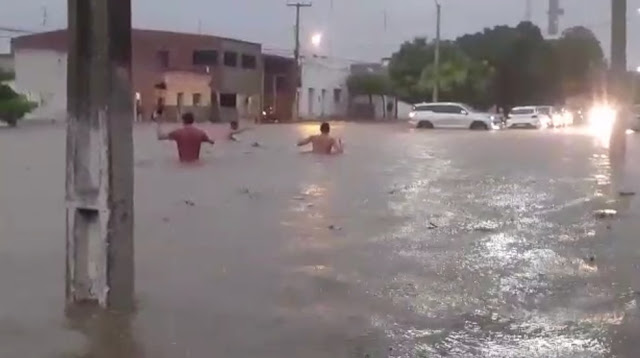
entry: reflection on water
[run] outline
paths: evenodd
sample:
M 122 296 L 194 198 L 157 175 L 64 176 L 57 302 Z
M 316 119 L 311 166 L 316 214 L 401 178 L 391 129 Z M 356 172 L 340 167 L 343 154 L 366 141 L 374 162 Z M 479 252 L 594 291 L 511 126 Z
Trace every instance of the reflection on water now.
M 82 334 L 86 340 L 86 344 L 82 351 L 72 355 L 73 358 L 142 358 L 145 357 L 140 346 L 136 341 L 132 328 L 132 315 L 127 313 L 121 313 L 105 311 L 92 305 L 81 305 L 72 308 L 68 308 L 66 312 L 68 321 L 69 328 Z

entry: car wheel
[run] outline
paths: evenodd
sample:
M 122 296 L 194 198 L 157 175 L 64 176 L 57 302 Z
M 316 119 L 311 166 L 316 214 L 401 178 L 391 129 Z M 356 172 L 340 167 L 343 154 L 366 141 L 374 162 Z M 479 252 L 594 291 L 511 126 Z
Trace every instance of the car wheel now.
M 429 121 L 419 121 L 416 127 L 416 128 L 423 129 L 432 129 L 434 128 L 433 124 Z
M 475 122 L 473 122 L 470 127 L 471 130 L 487 130 L 489 129 L 486 123 L 477 121 Z

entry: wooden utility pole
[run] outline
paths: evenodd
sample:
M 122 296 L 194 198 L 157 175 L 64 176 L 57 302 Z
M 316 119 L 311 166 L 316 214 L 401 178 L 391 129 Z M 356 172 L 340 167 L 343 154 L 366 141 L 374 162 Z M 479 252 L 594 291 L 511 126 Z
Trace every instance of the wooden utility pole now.
M 66 183 L 66 297 L 68 305 L 91 303 L 104 308 L 128 310 L 133 308 L 134 278 L 133 227 L 133 144 L 132 137 L 133 95 L 131 84 L 131 0 L 68 0 L 68 59 Z
M 296 92 L 295 109 L 294 119 L 298 119 L 299 115 L 300 90 L 301 84 L 301 77 L 300 54 L 300 22 L 301 8 L 311 7 L 313 5 L 310 3 L 302 3 L 299 2 L 295 3 L 288 3 L 287 6 L 290 7 L 295 7 L 296 11 L 295 28 L 295 32 L 294 57 L 297 68 Z

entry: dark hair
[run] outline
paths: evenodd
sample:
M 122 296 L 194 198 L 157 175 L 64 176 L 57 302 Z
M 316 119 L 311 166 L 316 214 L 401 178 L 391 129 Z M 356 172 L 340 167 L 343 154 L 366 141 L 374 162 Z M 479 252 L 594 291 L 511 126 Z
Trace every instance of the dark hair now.
M 238 129 L 238 121 L 234 120 L 230 122 L 230 125 L 231 129 L 235 129 L 234 130 Z
M 184 124 L 193 124 L 195 120 L 194 117 L 194 116 L 191 112 L 187 112 L 182 115 L 182 120 Z
M 320 129 L 321 133 L 326 134 L 328 134 L 330 131 L 330 124 L 326 122 L 324 122 L 320 125 Z

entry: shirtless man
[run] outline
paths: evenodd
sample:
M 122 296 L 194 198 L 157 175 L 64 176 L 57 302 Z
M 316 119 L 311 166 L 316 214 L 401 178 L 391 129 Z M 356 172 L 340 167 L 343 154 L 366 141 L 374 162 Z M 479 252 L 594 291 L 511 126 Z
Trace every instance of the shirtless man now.
M 192 113 L 188 112 L 182 115 L 183 127 L 172 131 L 168 133 L 163 132 L 159 122 L 157 126 L 157 136 L 158 140 L 171 140 L 176 142 L 178 152 L 180 161 L 184 163 L 191 163 L 199 160 L 201 144 L 204 143 L 214 144 L 214 141 L 210 139 L 205 132 L 193 126 L 194 121 L 194 117 Z
M 309 136 L 309 137 L 298 142 L 298 146 L 304 146 L 312 143 L 312 152 L 318 154 L 339 154 L 343 152 L 343 147 L 342 143 L 340 139 L 336 139 L 330 136 L 330 126 L 328 122 L 323 122 L 320 127 L 321 134 Z

